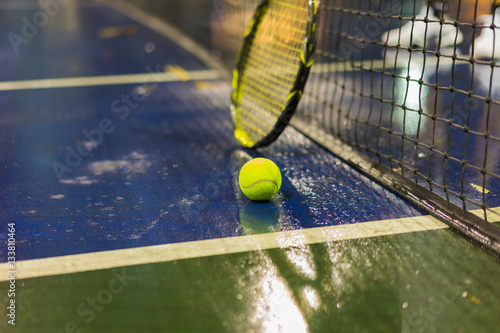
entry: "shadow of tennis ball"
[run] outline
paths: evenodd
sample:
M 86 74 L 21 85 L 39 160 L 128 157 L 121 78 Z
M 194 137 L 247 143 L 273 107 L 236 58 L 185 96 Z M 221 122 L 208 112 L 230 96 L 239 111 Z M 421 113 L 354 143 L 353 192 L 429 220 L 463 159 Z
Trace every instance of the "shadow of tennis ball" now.
M 280 230 L 281 218 L 281 211 L 277 204 L 271 201 L 260 202 L 250 201 L 243 207 L 240 213 L 240 222 L 243 229 L 243 233 L 247 235 L 274 232 Z

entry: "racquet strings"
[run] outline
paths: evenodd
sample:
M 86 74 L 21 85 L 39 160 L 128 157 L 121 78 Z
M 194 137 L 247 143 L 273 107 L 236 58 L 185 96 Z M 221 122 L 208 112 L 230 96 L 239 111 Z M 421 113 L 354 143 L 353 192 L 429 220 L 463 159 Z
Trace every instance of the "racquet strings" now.
M 263 8 L 262 18 L 249 45 L 247 57 L 242 58 L 243 63 L 240 86 L 238 92 L 238 105 L 236 111 L 236 122 L 237 130 L 242 130 L 247 133 L 247 138 L 254 143 L 260 141 L 272 131 L 279 117 L 283 111 L 297 77 L 301 61 L 301 52 L 303 48 L 307 25 L 308 7 L 306 0 L 293 0 L 289 1 L 269 1 L 268 5 Z

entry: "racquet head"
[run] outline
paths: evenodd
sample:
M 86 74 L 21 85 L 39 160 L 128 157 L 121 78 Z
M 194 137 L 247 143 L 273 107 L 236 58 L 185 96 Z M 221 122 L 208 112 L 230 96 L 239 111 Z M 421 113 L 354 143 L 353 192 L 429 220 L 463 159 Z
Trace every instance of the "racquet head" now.
M 245 34 L 244 40 L 238 56 L 233 74 L 233 85 L 231 114 L 235 129 L 235 136 L 242 146 L 254 148 L 262 147 L 270 144 L 278 137 L 288 124 L 299 102 L 312 65 L 317 38 L 319 14 L 319 0 L 270 0 L 261 2 Z

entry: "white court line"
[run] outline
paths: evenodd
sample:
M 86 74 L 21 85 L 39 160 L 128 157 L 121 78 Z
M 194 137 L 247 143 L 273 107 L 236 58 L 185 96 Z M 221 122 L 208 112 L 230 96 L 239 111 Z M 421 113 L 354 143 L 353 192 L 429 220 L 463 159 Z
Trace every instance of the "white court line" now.
M 254 251 L 336 241 L 385 236 L 398 234 L 447 228 L 446 225 L 429 216 L 415 217 L 387 220 L 299 230 L 206 240 L 118 250 L 91 253 L 22 261 L 16 262 L 17 279 L 23 279 L 105 269 L 186 259 Z M 0 272 L 7 272 L 9 268 L 7 263 L 1 263 Z M 7 275 L 4 273 L 0 275 L 0 281 L 7 281 Z
M 218 69 L 225 79 L 231 80 L 232 76 L 232 72 L 229 71 L 220 60 L 212 56 L 210 52 L 183 32 L 174 26 L 156 17 L 145 12 L 131 4 L 122 0 L 95 0 L 125 16 L 164 36 L 168 39 L 175 42 L 175 44 L 188 52 L 211 68 Z
M 81 77 L 47 79 L 16 81 L 0 82 L 0 91 L 7 91 L 37 89 L 60 88 L 94 86 L 109 85 L 132 84 L 142 84 L 168 82 L 186 81 L 186 78 L 170 73 L 162 72 L 151 72 L 149 73 L 103 76 Z M 220 78 L 220 72 L 216 70 L 200 70 L 185 72 L 189 75 L 188 80 L 194 81 L 199 80 L 211 80 Z
M 446 225 L 429 216 L 416 217 L 325 227 L 243 236 L 152 246 L 65 256 L 16 262 L 17 275 L 15 280 L 47 276 L 67 274 L 120 267 L 212 256 L 311 244 L 392 235 L 413 232 L 447 228 Z M 8 264 L 4 263 L 0 265 L 0 272 L 8 272 Z M 6 274 L 1 274 L 0 282 L 8 280 Z
M 287 248 L 329 242 L 334 242 L 394 235 L 442 229 L 447 229 L 448 226 L 431 216 L 423 216 L 359 223 L 345 225 L 314 228 L 262 234 L 196 241 L 99 252 L 30 260 L 16 262 L 16 280 L 99 270 L 138 265 L 214 256 L 280 248 Z M 1 263 L 0 268 L 0 282 L 8 281 L 9 263 Z M 488 210 L 488 219 L 494 222 L 500 221 L 500 207 Z M 471 213 L 481 216 L 483 210 L 478 210 Z

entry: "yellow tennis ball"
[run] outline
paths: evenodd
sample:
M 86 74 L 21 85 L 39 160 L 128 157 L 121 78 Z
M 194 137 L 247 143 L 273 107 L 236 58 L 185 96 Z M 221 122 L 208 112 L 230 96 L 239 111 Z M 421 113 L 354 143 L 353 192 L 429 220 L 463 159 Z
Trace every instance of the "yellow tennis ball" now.
M 256 201 L 263 201 L 268 200 L 277 193 L 281 186 L 281 173 L 277 165 L 269 159 L 261 158 L 255 158 L 246 163 L 240 170 L 239 179 L 239 185 L 243 193 L 250 199 Z

